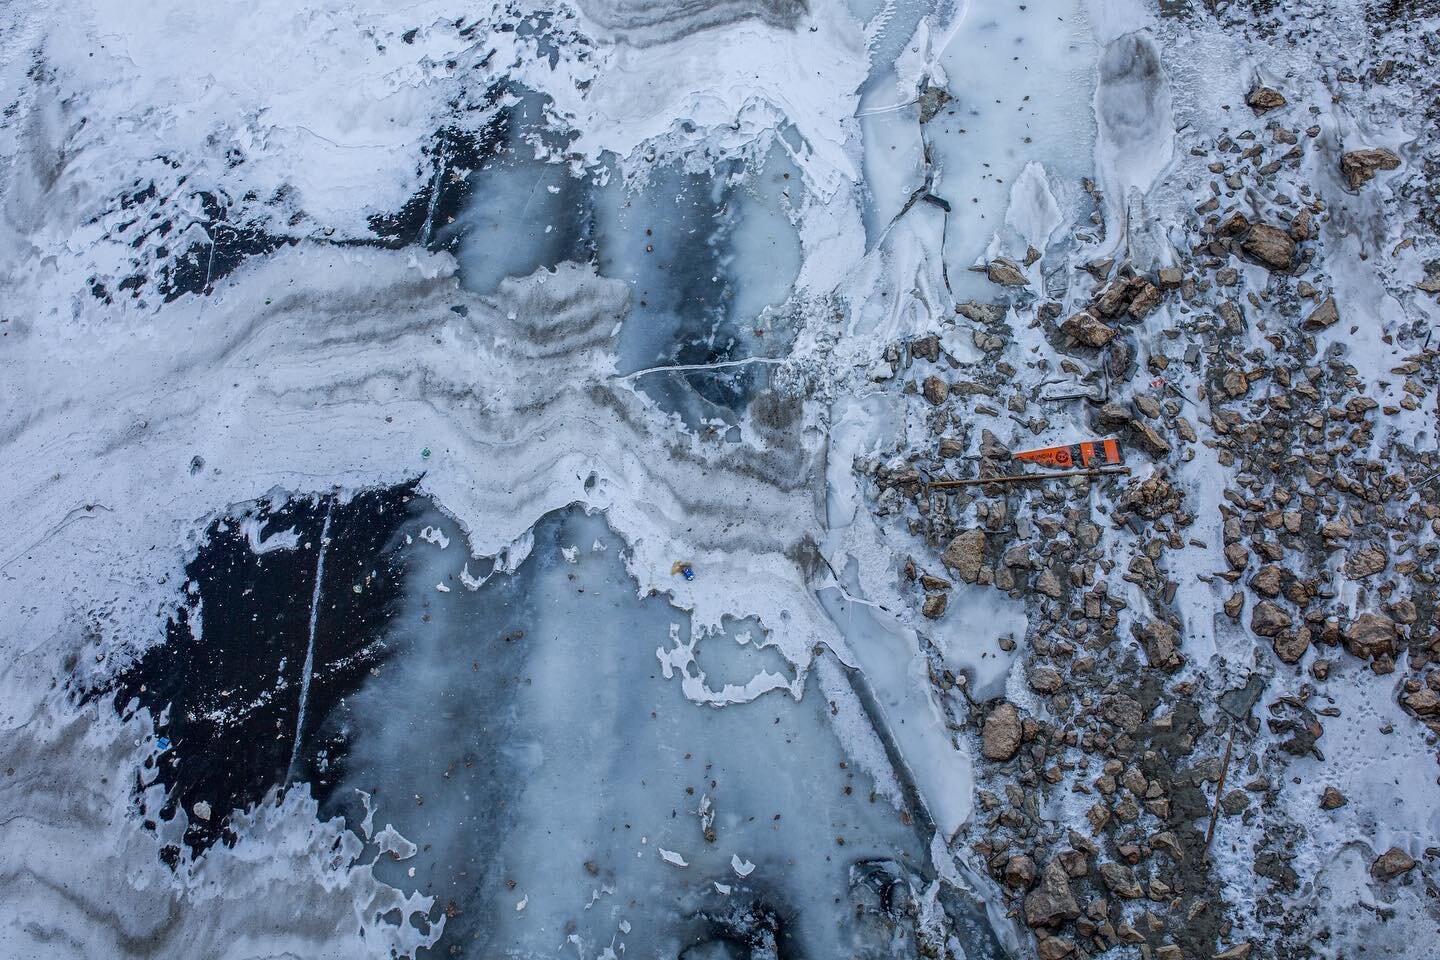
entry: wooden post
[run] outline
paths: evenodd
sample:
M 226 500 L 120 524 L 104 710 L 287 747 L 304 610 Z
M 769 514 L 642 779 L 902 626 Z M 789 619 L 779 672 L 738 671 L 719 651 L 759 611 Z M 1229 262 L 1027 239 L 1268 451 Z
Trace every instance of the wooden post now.
M 925 485 L 931 489 L 951 489 L 977 485 L 1013 483 L 1062 478 L 1110 475 L 1129 475 L 1131 471 L 1130 467 L 1110 466 L 1086 470 L 1055 472 L 1026 473 L 985 478 L 976 478 L 957 480 L 943 480 L 931 482 Z

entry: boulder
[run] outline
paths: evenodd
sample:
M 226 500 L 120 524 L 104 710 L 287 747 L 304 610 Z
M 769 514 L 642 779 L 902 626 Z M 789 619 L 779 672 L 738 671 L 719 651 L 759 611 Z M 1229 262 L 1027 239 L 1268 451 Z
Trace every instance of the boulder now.
M 985 558 L 986 536 L 982 529 L 972 528 L 961 533 L 952 540 L 942 555 L 941 560 L 945 566 L 955 571 L 961 580 L 967 583 L 976 583 Z
M 1133 634 L 1144 646 L 1148 665 L 1171 673 L 1180 668 L 1185 662 L 1180 650 L 1180 638 L 1175 628 L 1163 620 L 1153 619 L 1144 624 L 1132 627 Z
M 1026 922 L 1032 927 L 1053 927 L 1079 916 L 1080 910 L 1071 890 L 1068 877 L 1057 860 L 1051 860 L 1042 871 L 1039 885 L 1026 896 L 1024 906 Z
M 1018 708 L 1008 702 L 1003 702 L 986 717 L 982 729 L 982 755 L 987 759 L 997 762 L 1007 761 L 1014 757 L 1020 747 L 1022 731 Z
M 927 596 L 923 602 L 922 612 L 925 617 L 932 620 L 938 619 L 944 614 L 948 604 L 948 593 L 936 593 Z
M 1262 600 L 1254 606 L 1252 611 L 1251 626 L 1252 631 L 1259 636 L 1270 638 L 1276 637 L 1281 631 L 1290 627 L 1293 623 L 1293 619 L 1282 607 L 1270 600 Z
M 1378 880 L 1385 881 L 1407 873 L 1416 866 L 1416 861 L 1407 853 L 1397 847 L 1391 847 L 1374 860 L 1371 866 L 1371 874 Z
M 1344 632 L 1344 644 L 1347 650 L 1355 656 L 1368 659 L 1379 656 L 1395 654 L 1398 637 L 1398 633 L 1394 621 L 1384 614 L 1365 612 L 1356 617 Z
M 1386 148 L 1369 148 L 1343 153 L 1340 159 L 1340 172 L 1352 190 L 1356 190 L 1373 179 L 1377 170 L 1396 170 L 1400 165 L 1400 159 L 1394 152 Z
M 1022 854 L 1009 857 L 1004 869 L 1004 880 L 1007 886 L 1014 888 L 1027 889 L 1035 883 L 1038 873 L 1035 862 L 1028 856 Z
M 1118 896 L 1128 899 L 1137 899 L 1144 896 L 1143 888 L 1136 880 L 1131 870 L 1122 864 L 1114 862 L 1106 862 L 1100 866 L 1100 872 L 1101 878 L 1106 888 Z
M 1060 331 L 1083 345 L 1094 348 L 1103 347 L 1117 335 L 1117 331 L 1104 323 L 1088 311 L 1082 311 L 1067 318 L 1060 326 Z
M 1260 264 L 1273 271 L 1284 271 L 1292 268 L 1295 252 L 1296 244 L 1286 231 L 1267 224 L 1254 224 L 1246 233 L 1241 242 L 1241 251 L 1249 259 Z
M 922 392 L 925 398 L 933 405 L 938 406 L 944 402 L 949 395 L 950 389 L 948 384 L 937 376 L 932 375 L 925 379 L 922 386 Z
M 1258 115 L 1262 115 L 1267 112 L 1287 105 L 1288 101 L 1278 90 L 1262 85 L 1257 85 L 1250 90 L 1246 97 L 1246 104 Z
M 986 277 L 992 282 L 1004 286 L 1028 286 L 1028 281 L 1019 265 L 1006 258 L 997 258 L 986 265 Z

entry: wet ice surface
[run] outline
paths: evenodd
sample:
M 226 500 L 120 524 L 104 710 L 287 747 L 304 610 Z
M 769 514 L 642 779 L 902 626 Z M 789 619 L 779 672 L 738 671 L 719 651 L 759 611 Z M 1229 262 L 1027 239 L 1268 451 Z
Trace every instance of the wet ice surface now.
M 794 673 L 752 619 L 694 638 L 686 615 L 661 597 L 638 598 L 624 564 L 625 547 L 601 515 L 570 509 L 545 517 L 508 565 L 471 557 L 453 521 L 404 487 L 347 500 L 330 497 L 265 505 L 212 525 L 166 645 L 154 649 L 121 684 L 119 706 L 145 705 L 157 718 L 158 770 L 170 800 L 148 816 L 190 825 L 183 838 L 198 852 L 217 840 L 245 843 L 231 827 L 232 811 L 260 803 L 285 783 L 319 797 L 321 818 L 338 814 L 373 846 L 378 880 L 435 899 L 429 923 L 441 924 L 435 955 L 633 957 L 913 957 L 917 950 L 911 905 L 929 879 L 927 819 L 861 768 L 843 745 L 831 716 L 838 708 L 809 680 L 798 702 L 785 688 Z M 994 954 L 974 905 L 948 900 L 975 958 Z M 711 707 L 704 698 L 770 677 L 781 686 L 750 702 Z
M 799 704 L 782 692 L 719 710 L 686 700 L 678 678 L 668 680 L 656 652 L 689 631 L 684 615 L 660 598 L 638 600 L 619 556 L 623 546 L 599 517 L 571 511 L 538 524 L 532 554 L 515 574 L 497 576 L 472 593 L 457 581 L 462 551 L 424 548 L 393 638 L 396 656 L 351 699 L 353 745 L 335 804 L 354 811 L 356 790 L 371 795 L 381 821 L 422 846 L 415 856 L 381 870 L 381 878 L 437 896 L 455 914 L 436 949 L 459 945 L 467 956 L 540 955 L 572 943 L 580 955 L 673 956 L 710 939 L 759 937 L 743 918 L 771 913 L 781 955 L 840 956 L 852 950 L 851 909 L 835 910 L 835 897 L 849 904 L 849 871 L 854 862 L 888 858 L 918 872 L 924 853 L 914 830 L 851 769 L 824 717 L 825 702 L 811 690 Z M 703 667 L 713 645 L 720 670 L 743 649 L 751 673 L 777 665 L 750 645 L 719 634 L 700 641 L 698 659 Z M 862 955 L 889 956 L 874 943 Z
M 708 421 L 733 425 L 755 393 L 769 381 L 764 360 L 788 353 L 795 321 L 784 308 L 800 269 L 801 247 L 792 217 L 802 190 L 799 172 L 778 145 L 752 159 L 727 159 L 703 166 L 673 159 L 646 165 L 638 172 L 613 162 L 588 166 L 566 159 L 562 138 L 548 126 L 548 99 L 520 88 L 502 113 L 496 150 L 474 170 L 453 173 L 468 178 L 471 201 L 440 236 L 456 244 L 463 284 L 478 293 L 491 294 L 506 277 L 523 277 L 566 261 L 591 264 L 599 275 L 624 281 L 631 288 L 628 310 L 619 330 L 617 370 L 692 428 Z

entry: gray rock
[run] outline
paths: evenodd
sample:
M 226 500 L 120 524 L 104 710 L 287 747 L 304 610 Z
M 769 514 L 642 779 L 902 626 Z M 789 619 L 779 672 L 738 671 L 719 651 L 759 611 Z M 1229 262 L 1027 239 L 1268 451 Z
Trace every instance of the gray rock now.
M 1100 712 L 1105 720 L 1124 732 L 1132 734 L 1138 730 L 1144 718 L 1143 706 L 1130 696 L 1123 694 L 1117 694 L 1104 698 Z
M 992 325 L 1003 322 L 1007 312 L 1007 307 L 1003 304 L 995 304 L 972 300 L 962 302 L 956 305 L 956 313 L 974 322 Z
M 1042 871 L 1039 885 L 1026 896 L 1024 906 L 1026 922 L 1032 927 L 1054 927 L 1063 922 L 1077 918 L 1080 912 L 1070 887 L 1067 875 L 1058 860 L 1051 860 Z
M 1113 862 L 1108 862 L 1100 865 L 1101 878 L 1106 888 L 1118 896 L 1128 899 L 1137 899 L 1144 896 L 1144 891 L 1129 868 L 1121 864 Z

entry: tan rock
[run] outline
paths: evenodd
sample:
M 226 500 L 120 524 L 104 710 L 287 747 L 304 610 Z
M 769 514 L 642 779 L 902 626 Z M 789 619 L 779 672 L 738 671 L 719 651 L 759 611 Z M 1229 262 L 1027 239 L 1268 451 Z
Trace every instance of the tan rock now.
M 1377 170 L 1393 171 L 1400 166 L 1400 158 L 1392 151 L 1386 148 L 1369 148 L 1343 153 L 1340 159 L 1340 171 L 1352 190 L 1356 190 L 1373 179 Z
M 1031 689 L 1038 693 L 1049 695 L 1058 692 L 1063 686 L 1063 679 L 1060 673 L 1051 667 L 1035 667 L 1028 674 L 1028 682 Z
M 1364 579 L 1384 571 L 1388 564 L 1388 559 L 1385 553 L 1377 547 L 1371 546 L 1366 546 L 1357 551 L 1346 560 L 1343 569 L 1346 576 L 1353 580 Z
M 1251 630 L 1259 636 L 1272 638 L 1292 625 L 1293 619 L 1282 607 L 1270 600 L 1262 600 L 1253 607 L 1251 618 Z
M 1296 246 L 1295 242 L 1286 231 L 1267 224 L 1254 224 L 1244 236 L 1240 245 L 1242 253 L 1248 258 L 1273 271 L 1289 270 L 1293 264 Z
M 1371 874 L 1378 880 L 1385 881 L 1407 873 L 1416 866 L 1416 861 L 1407 853 L 1397 847 L 1392 847 L 1375 859 L 1371 866 Z
M 1303 626 L 1297 630 L 1283 630 L 1274 639 L 1272 644 L 1277 657 L 1283 662 L 1289 664 L 1297 664 L 1311 645 L 1311 634 L 1309 629 Z
M 1127 311 L 1129 316 L 1136 321 L 1142 320 L 1157 308 L 1163 299 L 1159 288 L 1144 278 L 1138 278 L 1136 283 L 1132 285 L 1132 297 Z
M 1258 571 L 1250 580 L 1250 586 L 1265 597 L 1272 598 L 1279 596 L 1287 579 L 1288 571 L 1275 564 L 1267 564 Z
M 1018 709 L 1011 703 L 1003 702 L 990 712 L 984 722 L 981 735 L 982 743 L 982 755 L 987 759 L 998 762 L 1008 761 L 1018 752 L 1021 741 L 1021 723 Z
M 1280 92 L 1270 87 L 1257 85 L 1250 90 L 1246 97 L 1246 103 L 1258 115 L 1286 106 L 1288 101 Z
M 1337 306 L 1333 297 L 1329 297 L 1316 306 L 1305 318 L 1302 323 L 1302 329 L 1311 332 L 1333 326 L 1339 319 Z
M 927 596 L 923 602 L 922 612 L 925 617 L 932 620 L 938 619 L 945 613 L 948 603 L 948 593 L 935 593 Z
M 1149 665 L 1168 672 L 1178 670 L 1185 662 L 1180 650 L 1180 641 L 1177 630 L 1164 620 L 1154 619 L 1133 628 L 1135 635 L 1144 645 Z
M 1097 348 L 1105 346 L 1117 335 L 1117 331 L 1104 323 L 1088 311 L 1082 311 L 1067 318 L 1060 326 L 1061 332 L 1086 346 Z
M 1356 656 L 1368 659 L 1378 656 L 1395 654 L 1398 637 L 1398 633 L 1395 624 L 1388 616 L 1372 612 L 1365 612 L 1356 617 L 1344 632 L 1344 643 L 1347 650 Z
M 1037 944 L 1036 951 L 1040 960 L 1061 960 L 1074 954 L 1076 947 L 1075 942 L 1063 937 L 1050 937 Z
M 947 547 L 941 558 L 943 564 L 954 571 L 965 583 L 976 583 L 985 558 L 986 536 L 982 529 L 972 528 L 956 536 Z
M 1136 880 L 1130 869 L 1122 864 L 1108 861 L 1100 866 L 1101 878 L 1106 888 L 1118 896 L 1128 899 L 1138 899 L 1144 896 L 1144 890 Z
M 950 390 L 949 385 L 939 377 L 931 375 L 925 379 L 922 386 L 922 392 L 924 396 L 932 405 L 939 406 L 948 398 Z
M 1077 918 L 1081 914 L 1069 884 L 1069 879 L 1058 861 L 1052 860 L 1044 867 L 1039 885 L 1027 895 L 1024 905 L 1025 920 L 1032 927 L 1054 927 L 1065 921 Z
M 1419 716 L 1430 717 L 1440 715 L 1440 694 L 1426 686 L 1417 691 L 1401 696 L 1401 703 L 1412 712 Z
M 1033 860 L 1028 856 L 1022 854 L 1012 856 L 1006 862 L 1004 870 L 1004 880 L 1007 886 L 1014 888 L 1027 889 L 1035 883 L 1038 875 L 1038 870 Z
M 1028 286 L 1028 281 L 1019 265 L 1006 258 L 997 258 L 986 265 L 986 277 L 992 282 L 1004 286 Z

